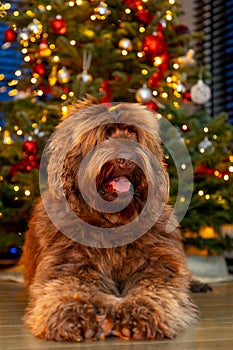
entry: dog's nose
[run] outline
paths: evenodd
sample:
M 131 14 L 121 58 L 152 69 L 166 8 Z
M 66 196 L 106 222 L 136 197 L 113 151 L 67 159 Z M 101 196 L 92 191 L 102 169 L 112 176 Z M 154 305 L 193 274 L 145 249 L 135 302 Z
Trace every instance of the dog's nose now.
M 131 153 L 123 152 L 125 153 L 119 153 L 116 159 L 116 161 L 119 167 L 123 168 L 127 168 L 130 169 L 134 167 L 135 163 L 133 159 L 131 158 L 133 158 Z

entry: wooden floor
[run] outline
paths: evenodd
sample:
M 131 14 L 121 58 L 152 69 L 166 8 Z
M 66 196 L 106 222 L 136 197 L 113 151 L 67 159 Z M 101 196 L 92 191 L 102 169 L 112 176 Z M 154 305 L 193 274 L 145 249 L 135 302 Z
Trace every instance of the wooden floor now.
M 216 349 L 220 350 L 233 349 L 233 282 L 229 283 L 213 284 L 213 291 L 206 294 L 195 294 L 194 297 L 201 311 L 201 318 L 198 325 L 185 331 L 179 336 L 175 340 L 126 342 L 113 338 L 103 341 L 88 343 L 64 343 L 48 342 L 32 337 L 23 324 L 22 318 L 27 299 L 27 295 L 22 284 L 9 282 L 0 282 L 0 349 L 3 350 L 48 350 L 52 349 L 67 350 L 71 349 L 106 350 L 136 350 L 190 350 L 194 349 L 203 350 L 212 350 Z

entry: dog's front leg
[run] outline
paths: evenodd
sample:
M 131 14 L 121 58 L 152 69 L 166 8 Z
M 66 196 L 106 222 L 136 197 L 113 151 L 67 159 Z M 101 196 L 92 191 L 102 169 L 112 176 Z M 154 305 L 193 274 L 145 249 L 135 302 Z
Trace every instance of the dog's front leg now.
M 100 305 L 93 301 L 95 293 L 95 286 L 80 284 L 80 279 L 70 276 L 63 277 L 45 282 L 46 283 L 35 282 L 30 286 L 29 293 L 30 300 L 25 317 L 25 322 L 35 336 L 48 340 L 67 341 L 76 341 L 95 340 L 99 338 L 104 338 L 111 330 L 111 321 L 113 318 L 111 315 L 111 310 L 107 302 Z
M 184 288 L 177 280 L 176 288 L 174 283 L 161 285 L 161 280 L 158 285 L 156 279 L 140 280 L 139 285 L 135 286 L 121 301 L 116 307 L 115 324 L 115 334 L 123 339 L 132 339 L 136 340 L 153 339 L 174 338 L 177 334 L 188 326 L 194 323 L 198 319 L 196 306 L 192 302 L 189 295 L 188 288 Z

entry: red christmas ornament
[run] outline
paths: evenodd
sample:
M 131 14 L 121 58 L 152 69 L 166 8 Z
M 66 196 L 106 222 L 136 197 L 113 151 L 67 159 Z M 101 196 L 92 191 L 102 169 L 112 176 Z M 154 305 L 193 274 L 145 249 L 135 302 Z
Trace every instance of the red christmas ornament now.
M 136 14 L 140 21 L 146 24 L 150 23 L 153 20 L 154 16 L 153 14 L 149 13 L 149 11 L 145 9 L 144 9 L 137 11 L 137 13 Z
M 34 141 L 28 141 L 30 140 L 23 142 L 23 146 L 22 148 L 24 153 L 29 156 L 34 155 L 36 155 L 38 152 L 38 146 L 36 142 Z
M 7 29 L 4 33 L 4 38 L 5 42 L 14 42 L 16 40 L 17 34 L 12 28 Z
M 40 158 L 34 155 L 30 155 L 28 158 L 28 162 L 30 165 L 32 169 L 38 169 L 40 164 Z
M 156 72 L 152 73 L 152 74 L 148 81 L 148 86 L 152 88 L 155 88 L 159 86 L 161 81 L 163 77 L 161 73 L 159 72 Z
M 185 91 L 183 94 L 183 100 L 185 103 L 189 103 L 191 100 L 191 98 L 190 91 Z
M 15 167 L 16 170 L 21 172 L 24 173 L 28 173 L 33 169 L 38 169 L 40 164 L 40 158 L 39 158 L 34 155 L 29 155 L 31 156 L 21 159 Z
M 121 78 L 119 76 L 115 76 L 114 79 L 114 81 L 118 81 L 117 82 L 121 81 Z
M 149 109 L 153 111 L 158 111 L 158 107 L 156 103 L 153 101 L 151 101 L 145 104 L 147 107 Z
M 13 165 L 15 164 L 11 165 L 10 164 L 10 168 L 8 176 L 11 178 L 16 175 L 17 171 L 17 165 Z
M 108 80 L 104 80 L 102 84 L 99 89 L 100 92 L 105 92 L 105 95 L 100 98 L 100 102 L 103 103 L 108 103 L 112 101 L 112 87 L 110 85 Z
M 147 36 L 143 39 L 142 45 L 142 49 L 145 53 L 146 57 L 153 60 L 155 56 L 160 56 L 163 54 L 166 47 L 166 43 L 164 39 L 161 36 L 152 34 Z
M 34 56 L 29 56 L 29 62 L 27 62 L 31 64 L 35 63 L 36 59 Z
M 167 50 L 165 53 L 160 56 L 160 57 L 162 61 L 160 65 L 159 66 L 159 70 L 161 75 L 163 75 L 167 70 L 169 66 L 170 58 L 170 56 Z
M 31 168 L 30 162 L 28 158 L 24 158 L 20 160 L 16 166 L 16 170 L 19 171 L 23 173 L 27 173 L 31 171 L 32 170 L 32 166 Z
M 60 35 L 62 35 L 66 33 L 67 29 L 67 25 L 65 21 L 59 16 L 56 17 L 56 18 L 52 20 L 51 25 L 51 27 L 55 34 Z
M 142 1 L 138 0 L 123 0 L 123 1 L 125 4 L 126 5 L 132 9 L 137 10 L 139 8 L 144 8 Z
M 196 175 L 207 174 L 205 175 L 210 175 L 214 174 L 214 171 L 216 170 L 207 167 L 203 162 L 200 166 L 195 172 Z
M 33 68 L 33 73 L 36 73 L 41 76 L 45 75 L 46 71 L 45 67 L 43 63 L 38 63 L 34 65 Z
M 38 87 L 38 89 L 43 91 L 43 94 L 47 95 L 45 94 L 51 94 L 51 87 L 48 85 L 44 85 L 40 84 Z

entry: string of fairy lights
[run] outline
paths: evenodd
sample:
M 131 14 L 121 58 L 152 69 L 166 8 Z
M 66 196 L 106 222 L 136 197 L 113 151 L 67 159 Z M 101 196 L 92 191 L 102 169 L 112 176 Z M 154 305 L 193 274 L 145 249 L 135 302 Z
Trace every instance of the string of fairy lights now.
M 42 59 L 47 57 L 51 63 L 53 63 L 48 80 L 52 87 L 58 82 L 65 85 L 70 79 L 70 73 L 65 66 L 58 68 L 60 59 L 59 55 L 56 51 L 56 47 L 55 43 L 47 43 L 48 34 L 46 33 L 45 26 L 35 17 L 36 15 L 32 10 L 28 9 L 24 14 L 33 20 L 27 27 L 19 31 L 15 23 L 6 33 L 7 39 L 6 45 L 3 45 L 3 49 L 7 49 L 13 40 L 17 39 L 22 47 L 21 51 L 24 56 L 24 62 L 33 64 L 33 58 L 30 54 L 30 45 L 40 40 L 39 49 L 37 53 L 38 63 L 34 66 L 34 70 L 32 71 L 31 84 L 36 85 L 45 72 L 44 64 L 40 62 L 40 58 Z M 159 97 L 165 100 L 168 98 L 168 92 L 160 90 L 154 88 L 154 85 L 160 81 L 163 76 L 159 77 L 153 76 L 150 80 L 152 91 L 146 87 L 140 92 L 143 94 L 135 97 L 140 102 L 146 102 L 155 97 Z M 100 1 L 99 5 L 93 8 L 93 12 L 90 16 L 90 20 L 94 21 L 98 20 L 103 21 L 112 13 L 104 1 Z M 167 77 L 167 82 L 169 86 L 173 88 L 174 96 L 178 99 L 182 98 L 181 90 L 184 89 L 177 74 Z M 67 28 L 67 24 L 59 15 L 52 21 L 51 25 L 57 35 L 65 35 Z M 15 97 L 20 93 L 17 89 L 17 85 L 22 74 L 20 70 L 15 71 L 15 79 L 7 83 L 12 88 L 9 92 L 9 97 Z M 126 38 L 122 38 L 119 42 L 119 47 L 121 50 L 121 55 L 125 56 L 134 49 L 131 40 Z M 174 0 L 168 0 L 171 8 L 166 10 L 161 21 L 163 27 L 167 22 L 171 22 L 174 18 L 172 7 L 177 2 Z M 135 6 L 138 13 L 146 11 L 143 4 L 150 0 L 143 0 L 141 1 L 136 1 L 132 8 L 126 7 L 124 11 L 128 14 L 135 10 Z M 153 56 L 153 63 L 155 67 L 161 67 L 165 60 L 169 59 L 166 51 L 164 57 L 157 55 Z M 51 12 L 53 8 L 52 4 L 38 4 L 38 11 L 43 12 Z M 85 0 L 79 0 L 75 1 L 69 1 L 66 3 L 69 7 L 82 6 Z M 63 101 L 70 97 L 74 97 L 75 91 L 69 91 L 69 93 L 62 93 L 60 97 Z M 35 89 L 32 93 L 36 96 L 42 96 L 45 92 L 41 89 Z M 142 22 L 138 26 L 139 33 L 142 34 L 146 31 L 146 27 Z M 144 57 L 147 53 L 140 49 L 136 54 L 139 59 Z M 140 73 L 146 78 L 150 72 L 144 67 Z M 173 68 L 178 71 L 180 67 L 179 61 L 173 63 Z M 16 10 L 11 14 L 16 18 L 21 15 L 20 11 Z M 68 42 L 72 46 L 76 46 L 76 40 L 72 39 Z M 4 5 L 5 10 L 9 10 L 11 6 L 9 2 Z M 179 102 L 174 101 L 174 108 L 180 108 Z M 91 29 L 87 29 L 90 38 L 93 34 Z M 4 80 L 4 74 L 0 74 L 0 80 Z M 148 57 L 150 55 L 152 48 L 149 47 Z M 154 45 L 153 40 L 148 43 Z M 164 38 L 160 39 L 165 43 Z M 126 1 L 126 4 L 131 3 Z
M 139 61 L 146 57 L 150 63 L 150 66 L 155 67 L 157 71 L 151 72 L 150 68 L 142 67 L 141 74 L 146 82 L 138 90 L 134 91 L 136 101 L 147 105 L 156 111 L 158 107 L 164 107 L 159 101 L 168 101 L 170 92 L 173 96 L 172 104 L 175 109 L 180 110 L 183 102 L 187 103 L 194 99 L 196 103 L 204 104 L 210 99 L 208 86 L 204 84 L 201 76 L 192 94 L 185 88 L 185 77 L 180 71 L 185 67 L 193 68 L 196 64 L 193 49 L 188 48 L 182 57 L 171 58 L 164 33 L 168 23 L 172 23 L 175 17 L 174 13 L 177 0 L 168 0 L 168 5 L 161 17 L 158 27 L 150 34 L 144 36 L 140 47 L 135 48 L 131 39 L 124 37 L 118 42 L 119 54 L 125 56 L 134 51 Z M 31 67 L 30 83 L 33 88 L 29 91 L 21 91 L 17 87 L 24 73 L 20 68 L 14 72 L 15 78 L 8 82 L 9 92 L 9 97 L 16 98 L 28 97 L 39 98 L 46 94 L 45 89 L 40 87 L 40 82 L 46 74 L 45 59 L 50 63 L 50 71 L 47 77 L 49 88 L 60 87 L 60 100 L 65 101 L 75 96 L 76 92 L 63 87 L 73 79 L 71 71 L 66 66 L 61 64 L 61 59 L 55 43 L 49 41 L 48 26 L 58 36 L 67 35 L 67 24 L 60 14 L 56 15 L 49 24 L 43 23 L 36 17 L 36 13 L 30 8 L 24 12 L 30 22 L 25 28 L 19 29 L 15 23 L 5 33 L 5 42 L 1 49 L 6 50 L 16 39 L 20 45 L 24 62 Z M 151 22 L 152 16 L 144 5 L 151 0 L 131 1 L 125 0 L 124 14 L 129 15 L 135 12 L 138 18 L 138 34 L 143 35 L 146 31 L 147 24 Z M 92 58 L 88 50 L 83 57 L 83 64 L 82 71 L 75 73 L 75 78 L 80 80 L 85 84 L 91 84 L 94 78 L 89 72 Z M 105 21 L 111 14 L 111 10 L 105 1 L 100 1 L 92 10 L 89 17 L 90 21 Z M 205 137 L 198 146 L 198 151 L 202 154 L 214 152 L 214 142 L 219 136 L 215 134 L 211 135 L 207 126 L 203 130 Z M 230 180 L 230 176 L 233 172 L 233 165 L 230 165 L 227 171 L 223 172 L 213 169 L 205 168 L 202 173 L 212 175 L 225 181 Z M 46 5 L 38 2 L 37 9 L 38 13 L 53 13 L 53 1 Z M 87 0 L 65 1 L 64 3 L 71 9 L 77 6 L 81 8 Z M 10 3 L 0 4 L 0 12 L 3 17 L 12 8 Z M 9 131 L 5 129 L 3 137 L 3 142 L 8 145 L 14 142 Z M 91 28 L 83 28 L 83 33 L 92 40 L 95 34 Z M 211 199 L 211 195 L 200 189 L 198 195 L 207 200 Z M 13 129 L 17 136 L 23 136 L 23 130 L 16 124 Z M 19 10 L 14 10 L 11 15 L 16 19 L 23 14 Z M 69 38 L 69 45 L 75 48 L 78 43 L 74 38 Z M 60 109 L 64 117 L 68 112 L 68 107 L 64 105 Z M 170 90 L 165 90 L 160 83 L 164 78 Z M 185 122 L 181 127 L 182 132 L 188 132 L 189 126 Z M 38 125 L 34 122 L 32 126 L 32 135 L 37 132 Z M 98 90 L 108 94 L 107 88 L 102 85 Z M 25 189 L 25 196 L 31 196 L 30 189 Z M 5 74 L 0 72 L 0 81 L 5 79 Z M 42 117 L 41 122 L 47 122 L 46 114 Z M 20 189 L 17 184 L 13 190 L 18 193 Z M 38 44 L 36 52 L 32 50 L 32 46 Z M 169 113 L 166 118 L 172 119 L 173 115 Z M 233 155 L 229 159 L 233 164 Z M 218 201 L 223 200 L 219 194 Z M 188 145 L 189 141 L 187 137 L 185 141 Z M 182 169 L 186 170 L 185 163 Z

